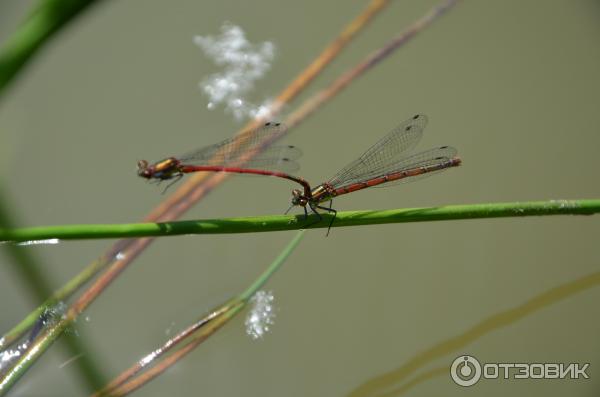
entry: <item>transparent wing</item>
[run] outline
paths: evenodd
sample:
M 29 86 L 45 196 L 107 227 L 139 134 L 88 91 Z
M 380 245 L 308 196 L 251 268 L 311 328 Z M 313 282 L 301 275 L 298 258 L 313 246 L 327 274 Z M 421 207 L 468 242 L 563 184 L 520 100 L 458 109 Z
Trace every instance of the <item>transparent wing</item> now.
M 407 120 L 402 123 L 377 142 L 357 159 L 348 165 L 332 178 L 330 179 L 329 184 L 335 187 L 345 185 L 348 180 L 355 180 L 361 175 L 369 174 L 385 168 L 397 162 L 404 155 L 414 148 L 421 138 L 425 127 L 428 121 L 425 115 L 418 114 Z
M 218 143 L 214 144 L 186 154 L 178 158 L 183 164 L 198 165 L 207 165 L 224 166 L 235 162 L 239 162 L 241 158 L 252 153 L 256 153 L 256 156 L 245 164 L 249 165 L 254 159 L 261 160 L 264 164 L 268 163 L 267 159 L 274 161 L 279 157 L 291 160 L 298 159 L 301 155 L 301 150 L 292 146 L 284 146 L 266 147 L 271 143 L 284 134 L 287 128 L 283 124 L 279 123 L 269 122 L 254 130 L 246 132 Z M 267 148 L 263 151 L 259 152 L 263 147 Z
M 377 187 L 386 187 L 417 180 L 433 175 L 446 169 L 455 164 L 451 160 L 457 156 L 457 149 L 447 146 L 443 146 L 412 155 L 401 159 L 393 163 L 381 165 L 379 168 L 367 170 L 343 181 L 332 187 L 337 188 L 342 188 L 350 186 L 356 183 L 361 183 L 381 176 L 390 175 L 402 172 L 406 172 L 410 175 L 399 179 L 374 186 Z
M 270 158 L 254 158 L 248 161 L 243 164 L 243 168 L 247 168 L 265 170 L 270 170 L 279 171 L 287 173 L 294 173 L 300 169 L 300 165 L 293 158 L 283 157 L 272 157 Z

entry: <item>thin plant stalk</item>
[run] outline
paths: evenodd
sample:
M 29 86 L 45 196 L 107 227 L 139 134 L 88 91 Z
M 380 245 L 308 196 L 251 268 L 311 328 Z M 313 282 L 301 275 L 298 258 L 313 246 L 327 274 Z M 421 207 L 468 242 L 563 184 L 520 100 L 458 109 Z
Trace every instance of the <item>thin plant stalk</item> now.
M 261 289 L 272 276 L 283 264 L 295 249 L 303 237 L 305 231 L 300 231 L 296 235 L 265 271 L 244 291 L 236 297 L 214 309 L 198 321 L 188 327 L 174 337 L 165 342 L 161 347 L 155 350 L 123 372 L 101 390 L 91 397 L 97 397 L 110 395 L 112 397 L 121 396 L 139 388 L 162 373 L 177 362 L 201 343 L 209 336 L 224 325 L 245 307 L 253 295 Z M 155 366 L 147 370 L 143 375 L 135 376 L 151 364 Z M 167 352 L 177 348 L 174 353 L 166 357 Z
M 344 73 L 325 89 L 316 94 L 306 101 L 295 111 L 286 118 L 286 123 L 290 128 L 296 126 L 317 110 L 321 109 L 323 105 L 363 74 L 384 60 L 396 50 L 404 45 L 442 16 L 456 5 L 459 0 L 446 0 L 437 5 L 399 34 L 388 42 L 382 47 L 369 55 L 362 61 L 354 67 Z
M 94 261 L 59 289 L 49 296 L 47 296 L 45 301 L 39 306 L 31 312 L 15 326 L 0 338 L 0 348 L 4 348 L 11 345 L 19 340 L 38 320 L 45 311 L 52 308 L 59 303 L 65 301 L 94 276 L 105 266 L 109 259 L 105 257 L 101 257 Z
M 22 321 L 0 339 L 0 351 L 8 348 L 20 339 L 28 330 L 31 324 L 38 324 L 44 315 L 53 309 L 60 301 L 65 289 L 64 287 L 56 293 L 52 292 L 52 283 L 48 277 L 51 272 L 51 268 L 48 263 L 42 264 L 30 249 L 13 244 L 4 244 L 2 248 L 11 259 L 6 265 L 12 268 L 14 272 L 26 287 L 35 304 L 45 301 L 50 304 L 40 306 L 32 312 Z M 84 381 L 89 390 L 95 390 L 103 384 L 106 378 L 100 365 L 95 362 L 95 355 L 89 343 L 86 342 L 86 338 L 67 333 L 61 342 L 65 354 L 69 357 L 80 355 L 80 358 L 73 367 L 78 373 L 77 379 Z M 6 229 L 13 228 L 18 222 L 15 218 L 15 211 L 9 211 L 8 198 L 4 191 L 0 190 L 0 229 Z M 8 363 L 1 363 L 0 367 L 4 366 Z M 20 350 L 24 349 L 22 344 Z
M 304 90 L 309 84 L 315 78 L 328 66 L 343 49 L 374 17 L 388 5 L 389 0 L 373 0 L 368 5 L 366 9 L 347 25 L 335 40 L 329 44 L 313 62 L 299 74 L 275 100 L 271 106 L 270 114 L 278 114 L 283 106 L 288 104 Z
M 180 221 L 153 223 L 49 226 L 25 228 L 9 230 L 0 230 L 0 240 L 15 242 L 54 238 L 65 240 L 112 238 L 175 236 L 179 235 L 251 233 L 296 230 L 304 228 L 309 224 L 311 229 L 329 227 L 330 214 L 321 214 L 323 221 L 316 223 L 317 217 L 313 214 L 306 219 L 303 213 L 299 215 L 276 215 L 219 219 Z M 600 213 L 600 198 L 589 200 L 558 200 L 523 202 L 514 202 L 456 205 L 385 210 L 353 211 L 338 212 L 332 227 L 343 227 L 398 223 L 497 218 L 561 215 L 590 215 Z

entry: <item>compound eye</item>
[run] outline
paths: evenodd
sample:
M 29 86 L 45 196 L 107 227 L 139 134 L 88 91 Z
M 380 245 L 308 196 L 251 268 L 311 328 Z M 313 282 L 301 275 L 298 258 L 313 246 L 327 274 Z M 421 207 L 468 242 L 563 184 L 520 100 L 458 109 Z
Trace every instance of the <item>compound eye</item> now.
M 147 177 L 149 176 L 148 163 L 147 161 L 143 160 L 139 160 L 137 163 L 137 174 L 142 177 Z

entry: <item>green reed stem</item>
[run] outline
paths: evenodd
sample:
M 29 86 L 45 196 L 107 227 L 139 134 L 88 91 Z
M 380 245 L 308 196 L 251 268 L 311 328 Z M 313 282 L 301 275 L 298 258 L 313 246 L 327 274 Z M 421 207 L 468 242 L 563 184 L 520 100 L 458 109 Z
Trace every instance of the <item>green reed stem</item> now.
M 121 238 L 152 236 L 170 236 L 190 234 L 223 234 L 268 232 L 303 229 L 309 224 L 311 228 L 327 228 L 331 219 L 331 214 L 322 214 L 323 221 L 314 224 L 318 219 L 316 215 L 311 215 L 305 220 L 303 215 L 277 215 L 250 217 L 154 223 L 113 224 L 60 225 L 10 229 L 0 229 L 0 241 L 20 242 L 51 239 L 71 240 L 82 239 Z M 560 200 L 477 204 L 385 210 L 381 211 L 353 211 L 339 212 L 332 227 L 341 227 L 397 223 L 468 219 L 557 215 L 590 215 L 600 212 L 600 198 L 589 200 Z

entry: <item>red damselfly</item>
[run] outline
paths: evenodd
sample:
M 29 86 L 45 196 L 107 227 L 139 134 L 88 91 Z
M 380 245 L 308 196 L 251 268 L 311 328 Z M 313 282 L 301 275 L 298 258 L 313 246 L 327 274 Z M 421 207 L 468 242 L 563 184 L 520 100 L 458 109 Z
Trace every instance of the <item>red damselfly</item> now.
M 293 189 L 292 207 L 297 206 L 303 207 L 306 217 L 308 217 L 307 205 L 318 217 L 320 222 L 322 218 L 317 210 L 323 210 L 333 214 L 327 234 L 337 216 L 337 211 L 331 207 L 333 198 L 345 194 L 370 187 L 389 186 L 397 182 L 408 182 L 461 164 L 461 159 L 456 156 L 457 150 L 446 145 L 411 155 L 410 151 L 414 148 L 421 138 L 428 118 L 424 115 L 416 115 L 402 123 L 381 139 L 357 159 L 344 168 L 328 181 L 319 185 L 312 189 L 308 183 L 300 178 L 295 181 L 302 185 L 304 189 Z M 321 206 L 321 202 L 331 201 L 329 207 Z
M 268 146 L 285 133 L 286 127 L 280 123 L 269 122 L 256 129 L 203 148 L 179 157 L 169 157 L 153 164 L 143 160 L 137 162 L 137 172 L 139 176 L 158 183 L 168 180 L 173 180 L 164 190 L 188 173 L 204 171 L 213 172 L 222 172 L 274 176 L 294 181 L 303 185 L 304 181 L 289 174 L 300 168 L 295 161 L 302 155 L 301 150 L 291 145 L 277 146 Z

